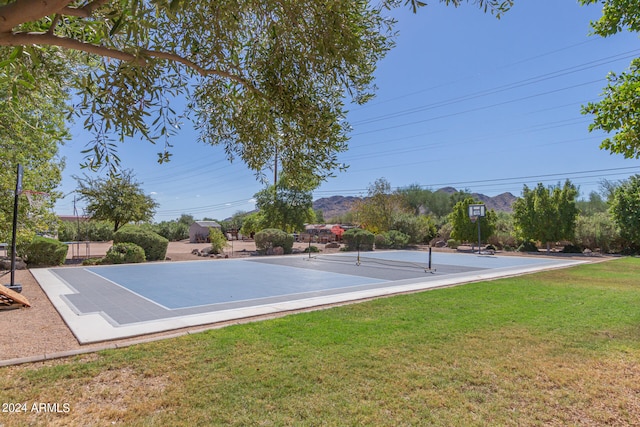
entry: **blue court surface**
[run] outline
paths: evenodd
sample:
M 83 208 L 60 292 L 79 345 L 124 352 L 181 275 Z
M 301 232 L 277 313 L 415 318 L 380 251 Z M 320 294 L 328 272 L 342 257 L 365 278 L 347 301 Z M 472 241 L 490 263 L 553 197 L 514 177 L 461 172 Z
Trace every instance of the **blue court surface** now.
M 80 343 L 97 342 L 220 322 L 267 315 L 406 292 L 410 292 L 575 265 L 584 261 L 547 257 L 492 256 L 433 252 L 430 265 L 428 251 L 377 251 L 359 254 L 349 253 L 310 256 L 297 255 L 180 262 L 167 262 L 105 266 L 69 267 L 34 269 L 32 273 Z

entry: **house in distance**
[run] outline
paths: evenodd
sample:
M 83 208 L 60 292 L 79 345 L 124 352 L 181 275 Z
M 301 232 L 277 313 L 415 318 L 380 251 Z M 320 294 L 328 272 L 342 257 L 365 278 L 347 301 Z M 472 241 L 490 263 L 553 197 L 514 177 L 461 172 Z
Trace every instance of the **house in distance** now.
M 214 228 L 221 229 L 221 225 L 214 221 L 196 221 L 192 223 L 189 229 L 189 239 L 190 243 L 204 243 L 209 242 L 209 236 L 210 228 Z

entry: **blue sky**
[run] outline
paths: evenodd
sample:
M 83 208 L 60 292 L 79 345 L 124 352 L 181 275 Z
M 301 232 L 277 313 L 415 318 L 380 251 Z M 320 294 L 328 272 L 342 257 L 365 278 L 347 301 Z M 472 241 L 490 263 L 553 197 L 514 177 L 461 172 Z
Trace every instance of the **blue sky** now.
M 513 8 L 499 20 L 471 5 L 446 7 L 434 2 L 414 16 L 408 7 L 390 12 L 399 20 L 397 45 L 380 64 L 376 73 L 377 97 L 365 106 L 351 105 L 348 119 L 353 128 L 348 151 L 340 157 L 350 168 L 327 182 L 314 193 L 314 198 L 336 195 L 351 196 L 366 195 L 367 189 L 377 178 L 384 178 L 395 188 L 416 184 L 433 189 L 449 186 L 494 196 L 507 191 L 519 197 L 524 184 L 535 186 L 539 181 L 551 186 L 568 178 L 579 187 L 583 197 L 598 189 L 601 179 L 618 180 L 640 172 L 640 162 L 600 150 L 603 133 L 587 131 L 591 118 L 580 114 L 580 105 L 599 99 L 608 72 L 625 70 L 633 57 L 640 56 L 640 43 L 636 34 L 622 33 L 606 39 L 590 35 L 589 21 L 599 19 L 601 6 L 579 6 L 576 0 L 517 0 Z M 169 164 L 157 165 L 155 153 L 161 149 L 144 142 L 129 141 L 119 147 L 123 167 L 134 171 L 136 177 L 159 204 L 155 221 L 171 220 L 186 212 L 198 219 L 205 217 L 223 219 L 238 211 L 253 210 L 252 197 L 263 186 L 241 162 L 228 163 L 222 149 L 197 143 L 197 134 L 186 126 L 174 139 L 173 159 Z M 80 127 L 73 127 L 73 139 L 60 150 L 68 162 L 60 191 L 68 195 L 56 204 L 57 213 L 73 215 L 73 190 L 77 187 L 72 175 L 80 175 L 81 152 L 89 138 Z M 77 204 L 79 214 L 83 205 Z

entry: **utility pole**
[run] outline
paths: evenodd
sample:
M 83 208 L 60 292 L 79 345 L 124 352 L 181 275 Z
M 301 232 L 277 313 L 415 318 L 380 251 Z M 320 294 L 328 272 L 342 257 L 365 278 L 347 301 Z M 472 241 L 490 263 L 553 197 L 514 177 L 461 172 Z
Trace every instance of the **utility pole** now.
M 274 187 L 278 186 L 277 185 L 278 164 L 278 148 L 277 143 L 275 147 L 274 167 Z

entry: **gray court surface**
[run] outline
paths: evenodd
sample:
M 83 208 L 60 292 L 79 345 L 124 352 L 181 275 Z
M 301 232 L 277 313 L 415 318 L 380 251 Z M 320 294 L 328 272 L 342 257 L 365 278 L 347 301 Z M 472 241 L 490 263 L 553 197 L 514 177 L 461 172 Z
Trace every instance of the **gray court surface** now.
M 34 269 L 32 273 L 80 343 L 90 343 L 257 316 L 400 293 L 415 291 L 574 265 L 582 261 L 543 257 L 491 256 L 433 252 L 430 267 L 427 251 L 377 251 L 360 254 L 348 253 L 311 256 L 301 255 L 179 262 L 166 262 L 109 266 L 74 267 Z

